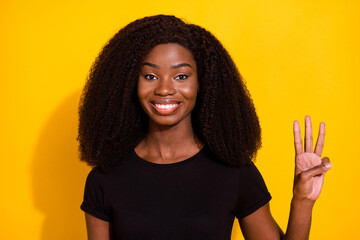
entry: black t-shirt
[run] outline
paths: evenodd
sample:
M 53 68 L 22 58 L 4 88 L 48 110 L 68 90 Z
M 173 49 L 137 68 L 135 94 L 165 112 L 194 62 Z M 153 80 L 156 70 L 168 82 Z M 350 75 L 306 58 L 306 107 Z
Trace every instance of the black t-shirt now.
M 270 201 L 271 197 L 261 176 L 254 164 L 238 168 L 228 166 L 218 161 L 208 149 L 205 147 L 194 156 L 180 162 L 169 164 L 160 164 L 152 163 L 142 159 L 133 151 L 119 164 L 109 172 L 105 174 L 95 167 L 88 175 L 85 188 L 84 200 L 81 206 L 82 210 L 98 218 L 111 223 L 115 239 L 130 240 L 144 240 L 148 239 L 165 240 L 203 239 L 210 240 L 230 240 L 233 222 L 235 217 L 240 219 L 250 214 Z

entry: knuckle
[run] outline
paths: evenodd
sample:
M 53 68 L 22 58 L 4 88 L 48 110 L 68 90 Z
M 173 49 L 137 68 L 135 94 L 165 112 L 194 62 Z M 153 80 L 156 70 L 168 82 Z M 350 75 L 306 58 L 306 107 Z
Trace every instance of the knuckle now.
M 305 181 L 306 180 L 306 176 L 305 172 L 303 172 L 299 174 L 298 177 L 300 181 Z

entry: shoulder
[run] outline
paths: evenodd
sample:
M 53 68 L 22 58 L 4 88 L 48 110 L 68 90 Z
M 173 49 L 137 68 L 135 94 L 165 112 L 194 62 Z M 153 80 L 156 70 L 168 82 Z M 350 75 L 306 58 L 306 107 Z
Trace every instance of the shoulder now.
M 197 169 L 198 173 L 204 172 L 203 173 L 217 179 L 222 182 L 231 182 L 232 186 L 245 194 L 248 191 L 255 187 L 255 188 L 266 189 L 264 181 L 259 171 L 253 162 L 249 164 L 242 166 L 231 166 L 218 159 L 210 150 L 204 149 L 199 156 L 199 161 L 197 161 L 193 167 L 193 169 Z
M 131 168 L 133 155 L 130 153 L 124 157 L 124 159 L 108 170 L 106 171 L 102 170 L 99 166 L 93 168 L 89 173 L 87 177 L 87 182 L 93 183 L 94 182 L 100 183 L 108 181 L 111 181 L 112 179 L 124 174 L 128 173 L 129 168 Z
M 94 167 L 89 173 L 87 177 L 87 183 L 93 183 L 98 182 L 104 177 L 105 173 L 101 171 L 99 167 Z
M 241 174 L 240 173 L 241 180 L 253 180 L 257 181 L 259 180 L 263 181 L 263 180 L 262 176 L 260 172 L 256 166 L 252 161 L 251 163 L 245 166 L 239 167 L 239 171 Z
M 228 172 L 233 172 L 233 173 L 238 175 L 243 179 L 261 176 L 260 172 L 259 171 L 253 162 L 251 162 L 248 164 L 240 166 L 231 166 L 228 164 L 220 160 L 215 155 L 209 148 L 205 146 L 203 150 L 201 152 L 200 158 L 209 165 L 213 166 L 214 168 L 221 169 Z
M 264 180 L 262 176 L 257 168 L 253 162 L 250 165 L 239 168 L 239 194 L 240 198 L 238 208 L 236 212 L 236 218 L 240 219 L 250 214 L 258 209 L 263 206 L 270 201 L 272 197 L 268 190 Z

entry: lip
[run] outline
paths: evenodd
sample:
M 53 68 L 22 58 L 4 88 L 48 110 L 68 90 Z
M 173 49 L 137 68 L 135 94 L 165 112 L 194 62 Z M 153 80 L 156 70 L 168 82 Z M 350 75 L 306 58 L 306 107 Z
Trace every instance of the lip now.
M 165 115 L 170 114 L 176 111 L 182 104 L 181 102 L 176 101 L 168 99 L 164 99 L 162 100 L 157 100 L 151 101 L 151 105 L 156 112 L 162 114 L 162 115 L 165 114 Z M 163 106 L 158 106 L 161 105 Z
M 156 100 L 151 100 L 151 103 L 154 104 L 178 104 L 182 102 L 171 99 L 154 99 Z

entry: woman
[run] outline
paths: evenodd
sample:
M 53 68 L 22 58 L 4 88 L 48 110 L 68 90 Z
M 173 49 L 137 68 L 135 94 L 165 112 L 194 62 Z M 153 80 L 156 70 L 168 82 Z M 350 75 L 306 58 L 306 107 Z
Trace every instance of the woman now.
M 234 217 L 238 218 L 245 239 L 308 239 L 313 205 L 320 193 L 324 175 L 331 167 L 328 158 L 320 158 L 324 141 L 325 125 L 321 123 L 315 153 L 312 149 L 312 132 L 310 116 L 305 118 L 306 135 L 304 153 L 298 122 L 294 122 L 294 131 L 296 159 L 294 190 L 288 227 L 285 236 L 272 217 L 269 208 L 270 195 L 260 174 L 252 162 L 261 143 L 259 122 L 250 96 L 231 58 L 218 40 L 206 30 L 196 25 L 188 24 L 172 16 L 159 15 L 136 20 L 120 30 L 103 49 L 93 66 L 83 93 L 80 108 L 79 140 L 82 159 L 95 167 L 88 175 L 82 207 L 85 212 L 89 239 L 230 239 Z

